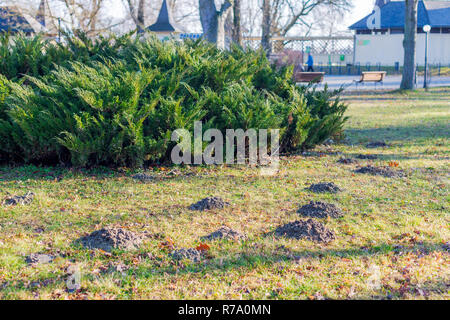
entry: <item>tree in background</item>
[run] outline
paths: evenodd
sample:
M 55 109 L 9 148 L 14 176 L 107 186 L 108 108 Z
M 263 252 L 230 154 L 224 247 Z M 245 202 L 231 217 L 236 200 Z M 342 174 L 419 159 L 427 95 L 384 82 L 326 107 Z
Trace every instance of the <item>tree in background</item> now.
M 225 49 L 225 23 L 229 15 L 232 10 L 233 2 L 229 0 L 223 1 L 219 11 L 216 7 L 214 0 L 199 0 L 199 7 L 200 19 L 203 29 L 203 36 L 208 42 L 216 43 L 218 48 Z
M 119 32 L 122 33 L 129 31 L 133 29 L 143 30 L 155 21 L 159 13 L 162 4 L 162 0 L 121 0 L 126 12 L 126 16 L 123 20 Z M 188 32 L 199 32 L 199 25 L 198 0 L 169 0 L 167 3 L 169 9 L 172 14 L 172 17 L 176 23 L 181 23 L 185 26 L 190 26 Z
M 233 27 L 232 34 L 233 42 L 241 46 L 243 45 L 242 31 L 241 28 L 241 11 L 242 7 L 241 4 L 241 0 L 234 0 L 233 11 Z
M 405 24 L 403 45 L 404 49 L 404 65 L 402 74 L 401 89 L 406 90 L 412 90 L 414 87 L 414 83 L 416 63 L 416 45 L 417 23 L 417 16 L 418 0 L 406 0 L 405 5 Z
M 271 17 L 271 23 L 270 36 L 287 36 L 290 31 L 295 27 L 305 27 L 310 28 L 311 24 L 316 23 L 317 20 L 313 20 L 309 19 L 316 10 L 324 9 L 333 10 L 334 14 L 339 14 L 347 10 L 351 7 L 351 1 L 347 0 L 271 0 L 268 7 Z
M 276 36 L 282 37 L 287 36 L 290 31 L 295 27 L 302 27 L 309 30 L 314 22 L 309 19 L 313 13 L 321 8 L 326 8 L 333 11 L 336 14 L 341 13 L 347 10 L 351 7 L 351 1 L 347 0 L 263 0 L 262 11 L 262 24 L 261 28 L 262 32 L 262 46 L 268 53 L 270 49 L 269 39 Z
M 138 0 L 137 2 L 132 0 L 126 0 L 126 4 L 131 18 L 135 24 L 138 31 L 142 31 L 145 30 L 146 25 L 145 24 L 145 0 Z
M 110 30 L 114 24 L 112 17 L 107 14 L 109 0 L 36 0 L 32 1 L 28 0 L 14 0 L 6 3 L 6 5 L 11 4 L 19 8 L 21 12 L 26 14 L 45 26 L 43 32 L 55 36 L 60 28 L 68 31 L 81 30 L 90 37 L 94 37 Z
M 63 22 L 69 29 L 74 30 L 76 29 L 81 30 L 90 36 L 95 36 L 104 31 L 110 29 L 110 22 L 108 18 L 106 18 L 102 11 L 105 7 L 107 0 L 57 0 L 57 1 L 65 14 L 62 18 Z
M 307 35 L 313 25 L 315 29 L 326 30 L 322 25 L 326 24 L 324 14 L 330 14 L 334 19 L 349 6 L 350 0 L 201 0 L 169 0 L 168 5 L 174 20 L 184 26 L 186 32 L 199 33 L 204 33 L 207 40 L 218 44 L 222 49 L 232 41 L 243 46 L 243 37 L 262 34 L 265 49 L 270 50 L 270 38 L 276 36 L 288 36 L 289 32 L 298 35 Z M 44 0 L 47 4 L 46 14 L 49 24 L 53 24 L 53 29 L 58 30 L 58 22 L 60 18 L 62 28 L 71 31 L 79 29 L 93 37 L 99 34 L 111 32 L 122 34 L 135 29 L 142 30 L 155 20 L 161 6 L 162 0 Z M 30 16 L 36 16 L 40 0 L 33 0 L 33 5 L 27 0 L 13 0 L 22 7 L 29 11 Z M 109 14 L 110 6 L 114 3 L 117 9 L 123 9 L 124 16 Z M 118 7 L 117 4 L 122 4 L 122 8 Z
M 263 0 L 263 6 L 262 11 L 263 9 L 262 26 L 262 37 L 261 43 L 263 50 L 268 54 L 272 53 L 271 52 L 271 46 L 270 42 L 271 32 L 271 17 L 272 19 L 270 0 Z

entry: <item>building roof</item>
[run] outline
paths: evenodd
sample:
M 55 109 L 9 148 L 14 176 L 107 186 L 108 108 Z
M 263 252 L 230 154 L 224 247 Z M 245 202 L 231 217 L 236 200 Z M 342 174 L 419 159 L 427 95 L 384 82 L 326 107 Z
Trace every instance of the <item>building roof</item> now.
M 156 22 L 148 27 L 146 28 L 149 30 L 155 32 L 181 32 L 182 29 L 173 21 L 168 9 L 166 0 L 163 0 L 161 8 Z
M 418 28 L 428 24 L 432 27 L 450 27 L 450 1 L 419 1 L 418 6 Z M 381 7 L 381 29 L 394 28 L 403 28 L 405 19 L 405 1 L 391 1 Z M 356 30 L 368 30 L 367 21 L 371 14 L 364 18 L 349 27 L 349 29 Z
M 46 26 L 46 22 L 45 5 L 46 4 L 45 1 L 41 1 L 40 3 L 36 17 L 36 19 L 41 25 L 45 27 Z
M 20 32 L 29 33 L 36 32 L 32 26 L 25 16 L 21 12 L 17 7 L 13 6 L 7 6 L 3 7 L 0 7 L 0 32 L 4 31 L 7 32 Z
M 0 31 L 10 32 L 14 33 L 18 32 L 31 33 L 42 33 L 48 36 L 57 36 L 58 30 L 54 20 L 49 18 L 51 14 L 47 1 L 41 0 L 41 2 L 36 17 L 34 17 L 26 10 L 21 10 L 21 8 L 16 6 L 6 6 L 0 7 Z M 48 11 L 48 15 L 45 12 Z

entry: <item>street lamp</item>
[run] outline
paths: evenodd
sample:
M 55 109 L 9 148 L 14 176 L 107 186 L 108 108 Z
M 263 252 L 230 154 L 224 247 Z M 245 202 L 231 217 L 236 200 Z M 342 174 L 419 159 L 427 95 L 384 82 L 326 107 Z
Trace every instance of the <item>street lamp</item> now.
M 425 68 L 424 79 L 424 83 L 423 88 L 427 89 L 428 85 L 427 83 L 428 67 L 428 40 L 429 32 L 431 31 L 431 27 L 430 25 L 426 25 L 423 27 L 423 31 L 424 31 L 426 35 L 425 46 Z

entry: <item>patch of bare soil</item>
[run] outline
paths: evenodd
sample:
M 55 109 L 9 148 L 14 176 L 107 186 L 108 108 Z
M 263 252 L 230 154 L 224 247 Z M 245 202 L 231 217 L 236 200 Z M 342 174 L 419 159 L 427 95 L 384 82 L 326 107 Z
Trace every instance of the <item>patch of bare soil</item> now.
M 384 176 L 385 177 L 396 178 L 405 176 L 405 173 L 401 170 L 395 170 L 390 167 L 384 166 L 379 167 L 377 166 L 366 166 L 360 168 L 354 171 L 357 173 L 367 174 Z
M 445 242 L 447 243 L 442 244 L 442 247 L 445 251 L 450 252 L 450 242 Z
M 202 257 L 201 252 L 198 250 L 194 248 L 180 248 L 182 249 L 177 249 L 173 251 L 170 255 L 173 259 L 178 261 L 186 259 L 190 260 L 194 262 L 200 262 Z
M 188 208 L 191 210 L 196 210 L 200 211 L 216 209 L 223 209 L 224 207 L 229 205 L 229 203 L 218 197 L 207 197 L 194 204 L 193 204 Z
M 343 212 L 336 205 L 328 203 L 311 201 L 310 203 L 299 208 L 298 213 L 304 216 L 315 218 L 325 218 L 329 217 L 334 218 L 338 218 L 343 216 Z
M 132 176 L 133 179 L 145 182 L 147 181 L 151 181 L 155 180 L 155 177 L 153 175 L 149 175 L 144 173 L 140 173 Z
M 105 227 L 105 228 L 92 232 L 90 235 L 83 237 L 78 240 L 84 247 L 91 249 L 99 249 L 110 252 L 114 249 L 133 250 L 139 248 L 143 240 L 143 237 L 137 234 L 122 228 Z
M 33 201 L 34 197 L 34 193 L 30 192 L 27 192 L 25 195 L 21 196 L 15 196 L 8 198 L 3 201 L 3 205 L 9 206 L 14 205 L 19 205 L 17 204 L 23 205 L 27 205 L 31 203 Z
M 278 227 L 275 231 L 275 235 L 280 237 L 293 238 L 298 240 L 302 239 L 306 239 L 312 241 L 328 243 L 334 240 L 335 236 L 334 232 L 326 228 L 323 224 L 312 219 L 302 220 L 289 223 Z
M 352 158 L 341 158 L 336 162 L 343 164 L 354 164 L 358 163 L 358 161 Z
M 378 159 L 378 155 L 372 154 L 360 154 L 356 156 L 356 158 L 364 160 L 374 160 Z
M 385 142 L 383 141 L 375 141 L 373 142 L 369 142 L 371 143 L 366 144 L 366 148 L 381 148 L 390 146 Z
M 25 258 L 26 263 L 31 264 L 44 264 L 54 262 L 52 261 L 56 258 L 54 256 L 46 254 L 34 253 L 32 253 Z
M 342 191 L 337 185 L 331 182 L 327 183 L 328 182 L 323 182 L 321 183 L 313 184 L 308 188 L 307 189 L 313 192 L 318 193 L 338 193 L 336 192 Z
M 224 226 L 222 226 L 217 230 L 206 236 L 201 237 L 201 240 L 207 240 L 209 241 L 222 239 L 231 240 L 242 240 L 246 238 L 245 235 L 242 234 L 228 227 Z

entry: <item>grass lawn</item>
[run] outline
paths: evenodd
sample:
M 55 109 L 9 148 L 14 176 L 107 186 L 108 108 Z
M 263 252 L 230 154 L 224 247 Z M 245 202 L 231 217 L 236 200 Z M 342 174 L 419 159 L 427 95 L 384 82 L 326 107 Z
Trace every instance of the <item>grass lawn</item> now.
M 282 158 L 279 174 L 272 177 L 259 176 L 259 168 L 239 167 L 222 167 L 152 168 L 145 171 L 159 177 L 156 181 L 138 182 L 130 177 L 135 173 L 127 169 L 85 171 L 27 166 L 10 168 L 0 166 L 0 199 L 30 191 L 36 194 L 31 205 L 0 206 L 0 299 L 311 299 L 325 298 L 340 299 L 450 299 L 449 160 L 450 87 L 405 94 L 397 92 L 345 95 L 349 105 L 345 142 L 319 147 L 306 154 Z M 273 232 L 278 225 L 301 219 L 296 210 L 311 200 L 320 200 L 336 204 L 345 212 L 344 217 L 337 219 L 322 219 L 324 224 L 336 233 L 336 240 L 326 245 L 305 240 L 292 240 L 274 237 Z M 99 250 L 84 249 L 73 243 L 76 239 L 102 227 L 111 225 L 124 227 L 136 232 L 145 232 L 149 235 L 139 251 L 114 251 L 110 254 Z M 164 243 L 169 240 L 177 247 L 197 247 L 200 243 L 199 237 L 211 233 L 223 224 L 248 235 L 248 240 L 241 242 L 222 241 L 208 242 L 210 248 L 204 260 L 199 263 L 184 261 L 177 263 L 171 259 Z M 384 165 L 398 163 L 396 170 L 403 170 L 407 177 L 393 178 L 354 173 L 355 168 L 369 164 Z M 189 205 L 207 196 L 220 196 L 232 204 L 224 209 L 204 212 L 187 210 Z M 334 182 L 344 190 L 336 194 L 316 194 L 304 189 L 316 182 Z M 66 291 L 67 268 L 79 268 L 82 288 L 73 294 Z M 49 264 L 27 265 L 24 256 L 35 252 L 57 255 L 55 261 Z M 337 159 L 369 153 L 380 155 L 378 160 L 358 160 L 357 164 L 338 164 Z M 391 145 L 386 148 L 367 149 L 366 142 L 383 140 Z

